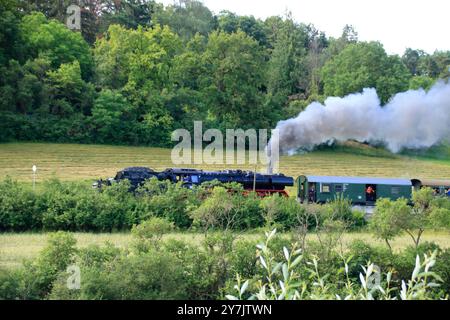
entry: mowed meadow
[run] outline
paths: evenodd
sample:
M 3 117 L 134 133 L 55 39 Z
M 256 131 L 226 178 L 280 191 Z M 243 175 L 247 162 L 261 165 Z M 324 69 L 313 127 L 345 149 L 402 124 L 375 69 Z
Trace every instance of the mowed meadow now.
M 8 143 L 0 145 L 0 180 L 8 176 L 19 181 L 32 183 L 32 167 L 34 163 L 38 168 L 37 183 L 53 177 L 66 181 L 83 180 L 89 180 L 114 176 L 117 171 L 127 166 L 145 166 L 157 170 L 173 167 L 180 167 L 180 165 L 174 165 L 171 160 L 171 149 L 143 147 L 42 143 Z M 421 178 L 450 178 L 450 157 L 441 159 L 400 155 L 395 155 L 383 150 L 357 144 L 347 144 L 346 146 L 291 156 L 282 156 L 279 165 L 279 172 L 295 177 L 302 174 L 319 175 L 345 175 L 349 176 Z M 254 165 L 183 165 L 187 167 L 206 169 L 239 169 L 254 170 Z M 266 170 L 265 166 L 259 164 L 257 171 L 262 172 Z

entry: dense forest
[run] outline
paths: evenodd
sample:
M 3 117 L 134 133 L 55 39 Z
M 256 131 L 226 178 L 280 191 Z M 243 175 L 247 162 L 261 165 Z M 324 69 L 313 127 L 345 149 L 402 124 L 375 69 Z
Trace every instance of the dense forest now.
M 171 144 L 170 135 L 175 128 L 192 128 L 194 120 L 204 120 L 204 128 L 271 128 L 280 120 L 296 115 L 312 101 L 323 101 L 326 96 L 342 96 L 369 87 L 376 88 L 383 104 L 395 93 L 409 89 L 428 88 L 439 78 L 447 79 L 450 75 L 450 51 L 430 54 L 418 49 L 407 49 L 402 56 L 387 54 L 380 42 L 359 42 L 357 32 L 347 24 L 339 38 L 329 37 L 312 25 L 296 21 L 288 14 L 283 17 L 275 16 L 262 20 L 225 11 L 215 14 L 197 0 L 181 0 L 169 6 L 145 0 L 0 0 L 0 141 L 20 140 L 167 146 Z M 65 26 L 67 7 L 74 2 L 81 7 L 81 31 L 72 31 Z

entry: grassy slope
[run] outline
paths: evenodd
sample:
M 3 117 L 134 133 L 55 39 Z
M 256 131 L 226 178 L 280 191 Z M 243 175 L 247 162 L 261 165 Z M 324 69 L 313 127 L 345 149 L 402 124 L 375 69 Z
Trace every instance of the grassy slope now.
M 146 166 L 159 170 L 169 167 L 174 167 L 170 159 L 170 149 L 139 147 L 62 144 L 20 143 L 0 144 L 0 180 L 8 175 L 18 180 L 31 182 L 32 177 L 31 168 L 34 163 L 38 166 L 38 182 L 55 176 L 63 180 L 91 180 L 96 178 L 113 176 L 116 171 L 127 166 Z M 281 157 L 280 166 L 280 172 L 296 177 L 301 174 L 330 175 L 372 176 L 387 177 L 409 177 L 450 178 L 450 148 L 448 148 L 449 156 L 442 151 L 444 157 L 440 159 L 432 158 L 421 155 L 417 158 L 407 155 L 393 155 L 381 149 L 376 149 L 364 146 L 347 144 L 337 147 L 333 150 L 321 150 L 301 155 Z M 207 169 L 240 168 L 254 170 L 253 166 L 206 165 L 202 166 L 189 166 Z M 257 169 L 261 172 L 265 168 L 261 166 Z
M 36 234 L 30 233 L 19 234 L 9 233 L 4 233 L 0 235 L 0 267 L 12 268 L 19 267 L 24 259 L 34 258 L 45 245 L 48 235 L 47 233 Z M 74 233 L 77 240 L 78 247 L 85 247 L 91 244 L 103 245 L 107 241 L 116 246 L 123 247 L 128 247 L 132 240 L 131 233 L 96 234 L 94 233 Z M 426 232 L 423 236 L 422 241 L 432 241 L 444 248 L 450 248 L 450 235 L 446 232 Z M 377 245 L 383 246 L 384 242 L 375 239 L 368 233 L 349 233 L 344 235 L 343 242 L 344 247 L 352 241 L 356 239 L 364 240 Z M 185 233 L 173 233 L 164 238 L 169 238 L 187 241 L 194 244 L 200 244 L 203 238 L 203 234 Z M 392 243 L 394 250 L 398 250 L 413 244 L 410 236 L 404 235 L 395 239 Z M 259 240 L 262 234 L 250 233 L 248 234 L 240 235 L 239 238 L 249 240 Z M 308 239 L 315 240 L 316 238 L 314 234 L 309 234 Z

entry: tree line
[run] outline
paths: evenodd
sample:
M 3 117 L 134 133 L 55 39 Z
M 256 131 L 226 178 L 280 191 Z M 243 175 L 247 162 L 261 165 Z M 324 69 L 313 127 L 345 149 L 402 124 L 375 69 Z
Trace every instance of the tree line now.
M 171 144 L 170 133 L 177 128 L 192 129 L 194 120 L 203 120 L 205 128 L 271 128 L 278 121 L 298 114 L 312 101 L 322 101 L 328 96 L 342 96 L 369 87 L 376 88 L 384 104 L 398 91 L 422 88 L 427 89 L 438 79 L 447 79 L 450 74 L 450 51 L 439 51 L 429 54 L 421 50 L 407 49 L 403 56 L 387 54 L 380 42 L 359 42 L 357 32 L 347 24 L 339 38 L 330 37 L 310 24 L 296 22 L 288 13 L 285 17 L 273 16 L 263 20 L 226 11 L 214 14 L 199 1 L 185 0 L 166 6 L 148 0 L 86 0 L 77 2 L 81 9 L 81 32 L 71 31 L 65 26 L 66 8 L 75 1 L 39 0 L 1 0 L 0 8 L 0 141 L 22 140 L 167 146 Z

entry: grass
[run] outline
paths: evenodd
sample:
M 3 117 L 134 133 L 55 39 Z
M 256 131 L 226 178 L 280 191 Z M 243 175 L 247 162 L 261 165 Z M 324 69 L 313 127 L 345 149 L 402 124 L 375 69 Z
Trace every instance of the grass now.
M 4 233 L 0 235 L 0 267 L 11 268 L 15 268 L 20 266 L 24 259 L 30 259 L 36 257 L 46 244 L 48 233 Z M 129 246 L 132 240 L 131 233 L 74 233 L 79 249 L 92 244 L 103 245 L 107 241 L 118 247 L 125 248 Z M 364 232 L 355 232 L 344 234 L 343 241 L 344 248 L 354 240 L 359 239 L 363 240 L 375 245 L 379 245 L 383 246 L 385 242 L 375 239 L 370 233 Z M 430 231 L 423 234 L 422 241 L 433 241 L 443 248 L 450 248 L 450 236 L 449 232 L 434 232 Z M 173 239 L 182 240 L 196 245 L 200 244 L 203 238 L 203 234 L 186 232 L 184 233 L 173 233 L 165 236 L 165 239 Z M 413 244 L 408 235 L 403 235 L 392 241 L 392 246 L 394 250 L 399 250 Z M 251 240 L 256 240 L 262 238 L 262 233 L 251 232 L 238 236 L 242 239 Z M 315 234 L 309 234 L 307 239 L 313 240 L 316 239 Z M 289 236 L 285 233 L 284 238 Z
M 9 176 L 20 181 L 31 183 L 32 179 L 31 165 L 36 164 L 38 168 L 37 183 L 52 177 L 57 177 L 62 180 L 90 180 L 114 176 L 117 171 L 128 166 L 147 166 L 157 170 L 178 166 L 172 164 L 170 157 L 171 150 L 158 148 L 95 145 L 31 143 L 8 143 L 0 145 L 0 179 Z M 320 150 L 302 155 L 288 156 L 282 156 L 280 160 L 280 172 L 296 177 L 302 174 L 321 175 L 339 175 L 385 177 L 450 178 L 450 157 L 442 159 L 422 157 L 415 157 L 408 155 L 393 155 L 384 150 L 361 145 L 346 144 L 346 146 L 333 149 Z M 254 171 L 254 165 L 202 165 L 191 165 L 195 168 L 210 169 L 241 168 Z M 264 171 L 265 167 L 259 166 L 257 171 Z

